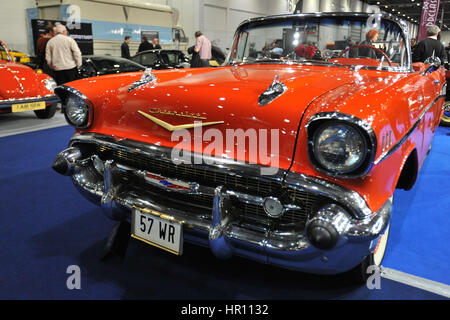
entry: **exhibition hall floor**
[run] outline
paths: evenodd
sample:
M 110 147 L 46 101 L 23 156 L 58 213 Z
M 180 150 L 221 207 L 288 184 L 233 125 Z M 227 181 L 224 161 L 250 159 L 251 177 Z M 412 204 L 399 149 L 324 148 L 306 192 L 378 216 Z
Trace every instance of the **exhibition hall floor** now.
M 26 131 L 39 130 L 20 134 L 0 116 L 0 299 L 446 299 L 450 298 L 450 195 L 450 128 L 439 128 L 429 157 L 425 160 L 416 185 L 410 192 L 396 191 L 390 238 L 383 266 L 386 272 L 379 289 L 369 290 L 366 286 L 356 287 L 340 276 L 315 276 L 276 268 L 235 257 L 224 261 L 216 259 L 208 249 L 185 244 L 183 256 L 179 257 L 132 239 L 124 261 L 116 258 L 103 262 L 99 260 L 108 235 L 114 224 L 103 215 L 100 209 L 87 201 L 76 191 L 70 179 L 54 173 L 50 166 L 56 154 L 65 148 L 74 129 L 61 124 L 61 114 L 57 114 L 51 129 L 42 130 L 43 120 L 19 119 L 11 117 L 10 121 L 28 121 Z M 68 277 L 67 268 L 72 265 L 80 266 L 81 274 L 81 289 L 69 290 L 66 285 Z

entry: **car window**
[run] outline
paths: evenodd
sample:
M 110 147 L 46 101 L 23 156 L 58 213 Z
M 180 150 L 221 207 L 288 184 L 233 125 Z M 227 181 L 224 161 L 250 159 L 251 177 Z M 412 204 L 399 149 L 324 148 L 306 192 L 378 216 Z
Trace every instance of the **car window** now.
M 153 52 L 149 52 L 141 55 L 141 64 L 146 66 L 155 64 L 157 60 L 157 53 Z
M 119 71 L 120 67 L 120 65 L 117 61 L 113 60 L 105 59 L 97 59 L 93 58 L 92 61 L 95 65 L 97 69 L 101 72 L 110 72 Z
M 120 64 L 120 72 L 132 72 L 141 71 L 145 69 L 145 68 L 141 66 L 134 63 L 125 61 L 122 61 L 118 64 Z
M 132 57 L 131 60 L 139 64 L 141 64 L 141 55 L 139 55 Z
M 83 76 L 88 77 L 96 76 L 97 74 L 97 72 L 90 59 L 86 59 L 88 60 L 84 60 L 81 68 L 80 71 L 81 72 Z
M 182 60 L 181 54 L 177 52 L 168 52 L 166 53 L 161 53 L 161 57 L 165 63 L 170 64 L 178 64 L 182 62 L 181 60 Z

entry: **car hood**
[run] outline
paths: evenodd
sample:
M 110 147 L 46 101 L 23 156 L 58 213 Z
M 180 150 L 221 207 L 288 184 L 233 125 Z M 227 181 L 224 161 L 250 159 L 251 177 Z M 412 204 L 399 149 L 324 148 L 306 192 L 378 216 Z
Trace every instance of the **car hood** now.
M 105 84 L 109 82 L 108 87 L 113 87 L 113 81 L 120 86 L 117 90 L 110 90 L 99 97 L 92 84 L 82 85 L 83 81 L 72 84 L 91 99 L 96 107 L 94 125 L 92 131 L 169 147 L 177 146 L 180 136 L 154 121 L 155 118 L 174 126 L 194 123 L 196 121 L 222 123 L 197 128 L 195 134 L 211 140 L 211 136 L 219 133 L 223 135 L 223 153 L 208 147 L 209 142 L 203 143 L 203 152 L 210 155 L 227 157 L 252 163 L 269 164 L 261 156 L 280 154 L 279 159 L 275 159 L 271 164 L 284 169 L 289 168 L 293 155 L 300 121 L 305 110 L 311 102 L 325 93 L 352 81 L 352 74 L 348 69 L 322 66 L 249 65 L 244 66 L 209 69 L 190 69 L 175 71 L 156 71 L 157 83 L 144 85 L 129 92 L 131 80 L 125 85 L 123 78 L 118 77 L 105 79 Z M 271 84 L 276 76 L 280 76 L 280 81 L 286 85 L 287 91 L 272 102 L 263 107 L 258 104 L 258 98 Z M 236 133 L 240 130 L 248 135 L 245 144 L 237 140 L 233 142 L 231 129 Z M 248 144 L 253 140 L 259 153 Z M 191 138 L 193 141 L 194 129 L 190 129 Z M 193 143 L 190 149 L 199 152 Z M 267 153 L 262 152 L 265 142 Z M 276 142 L 272 144 L 271 133 Z M 205 134 L 210 128 L 215 130 Z
M 17 99 L 37 96 L 40 89 L 39 81 L 36 76 L 36 73 L 29 67 L 20 64 L 8 62 L 0 62 L 0 77 L 1 81 L 0 90 L 0 96 L 6 99 Z

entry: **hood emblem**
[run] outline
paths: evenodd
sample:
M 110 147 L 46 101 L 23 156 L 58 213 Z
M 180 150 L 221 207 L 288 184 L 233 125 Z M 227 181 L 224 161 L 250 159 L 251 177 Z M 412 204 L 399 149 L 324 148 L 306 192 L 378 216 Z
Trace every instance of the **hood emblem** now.
M 133 83 L 132 84 L 128 90 L 128 92 L 130 92 L 136 89 L 141 86 L 145 85 L 145 84 L 154 82 L 158 79 L 156 77 L 152 72 L 152 68 L 146 68 L 141 77 L 141 79 Z
M 172 132 L 177 130 L 184 129 L 191 129 L 197 127 L 202 127 L 215 125 L 224 123 L 224 121 L 209 122 L 205 122 L 197 121 L 193 123 L 180 125 L 174 125 L 170 124 L 151 115 L 139 110 L 138 113 L 148 119 L 167 130 Z
M 258 101 L 259 105 L 261 106 L 265 106 L 267 105 L 287 91 L 287 88 L 285 84 L 280 81 L 280 76 L 276 75 L 272 83 L 265 92 L 260 95 Z

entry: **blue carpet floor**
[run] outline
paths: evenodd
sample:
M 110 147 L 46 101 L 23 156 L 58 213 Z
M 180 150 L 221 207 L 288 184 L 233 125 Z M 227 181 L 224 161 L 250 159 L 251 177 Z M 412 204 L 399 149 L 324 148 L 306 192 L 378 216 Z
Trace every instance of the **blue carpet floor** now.
M 183 256 L 177 257 L 132 239 L 125 260 L 98 261 L 107 237 L 114 223 L 103 216 L 99 209 L 80 196 L 70 180 L 53 172 L 50 166 L 56 154 L 65 148 L 74 130 L 68 126 L 54 129 L 14 136 L 0 139 L 0 299 L 262 299 L 438 299 L 442 297 L 384 279 L 381 283 L 381 290 L 369 290 L 365 287 L 354 287 L 343 277 L 314 276 L 279 269 L 238 258 L 225 261 L 218 260 L 206 249 L 186 244 Z M 448 273 L 450 264 L 449 211 L 450 170 L 448 166 L 450 157 L 450 129 L 439 128 L 432 153 L 425 163 L 416 187 L 411 192 L 397 192 L 395 196 L 395 212 L 392 219 L 391 234 L 384 266 L 448 284 L 450 280 Z M 66 289 L 67 269 L 71 264 L 81 267 L 81 290 Z

